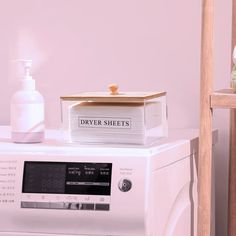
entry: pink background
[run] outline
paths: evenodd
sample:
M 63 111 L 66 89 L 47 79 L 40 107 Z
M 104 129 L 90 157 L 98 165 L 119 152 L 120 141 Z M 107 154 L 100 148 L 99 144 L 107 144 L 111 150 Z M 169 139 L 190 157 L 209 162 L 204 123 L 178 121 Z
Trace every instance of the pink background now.
M 16 87 L 18 70 L 16 64 L 12 60 L 22 58 L 31 58 L 34 62 L 33 74 L 36 81 L 38 90 L 43 94 L 46 102 L 46 118 L 48 127 L 58 127 L 60 122 L 60 113 L 59 96 L 84 91 L 105 91 L 109 83 L 118 82 L 122 91 L 138 91 L 164 90 L 168 91 L 169 121 L 170 127 L 185 128 L 197 128 L 199 124 L 200 40 L 201 16 L 201 1 L 178 0 L 180 1 L 160 0 L 121 0 L 117 1 L 107 0 L 12 0 L 0 0 L 0 79 L 1 83 L 0 90 L 1 97 L 0 104 L 0 124 L 9 124 L 9 108 L 10 98 Z M 216 220 L 217 236 L 226 235 L 227 205 L 227 184 L 228 144 L 228 111 L 216 111 L 214 122 L 220 133 L 215 160 L 216 170 Z M 215 45 L 215 88 L 228 87 L 230 78 L 231 11 L 231 2 L 227 0 L 222 1 L 216 0 Z

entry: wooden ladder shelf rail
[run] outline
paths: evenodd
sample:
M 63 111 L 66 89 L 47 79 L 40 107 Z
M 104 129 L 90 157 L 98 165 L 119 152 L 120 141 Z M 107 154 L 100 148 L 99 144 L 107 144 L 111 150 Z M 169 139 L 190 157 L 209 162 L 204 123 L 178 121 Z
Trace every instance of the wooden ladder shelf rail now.
M 212 108 L 221 108 L 230 109 L 230 148 L 229 171 L 229 190 L 228 213 L 228 236 L 236 236 L 236 95 L 232 89 L 224 89 L 213 93 L 213 42 L 214 0 L 202 0 L 202 32 L 201 55 L 201 71 L 200 94 L 200 125 L 199 148 L 198 173 L 198 199 L 199 203 L 198 208 L 198 217 L 197 236 L 212 236 L 212 230 L 211 202 L 212 164 Z M 236 0 L 232 0 L 232 52 L 234 46 L 236 43 Z
M 197 232 L 198 236 L 211 236 L 211 194 L 212 160 L 212 110 L 210 104 L 210 95 L 212 94 L 213 84 L 213 16 L 214 3 L 213 0 L 202 0 L 202 33 L 201 56 L 201 70 L 200 93 L 200 125 L 199 148 L 198 173 L 198 223 Z

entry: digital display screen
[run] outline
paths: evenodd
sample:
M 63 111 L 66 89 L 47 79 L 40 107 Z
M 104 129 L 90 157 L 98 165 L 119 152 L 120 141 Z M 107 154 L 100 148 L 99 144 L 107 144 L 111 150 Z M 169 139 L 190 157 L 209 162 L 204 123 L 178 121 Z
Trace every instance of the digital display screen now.
M 22 191 L 24 193 L 64 194 L 73 194 L 96 195 L 110 195 L 111 191 L 111 187 L 112 163 L 87 163 L 55 162 L 30 162 L 26 161 L 24 165 L 24 171 Z

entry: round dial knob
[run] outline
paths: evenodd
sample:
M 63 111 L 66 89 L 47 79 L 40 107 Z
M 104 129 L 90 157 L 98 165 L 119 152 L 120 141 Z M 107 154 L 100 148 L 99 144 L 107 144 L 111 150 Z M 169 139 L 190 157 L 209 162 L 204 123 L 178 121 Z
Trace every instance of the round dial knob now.
M 118 186 L 120 190 L 120 191 L 124 192 L 128 192 L 132 187 L 132 182 L 130 180 L 126 179 L 121 179 L 119 182 Z

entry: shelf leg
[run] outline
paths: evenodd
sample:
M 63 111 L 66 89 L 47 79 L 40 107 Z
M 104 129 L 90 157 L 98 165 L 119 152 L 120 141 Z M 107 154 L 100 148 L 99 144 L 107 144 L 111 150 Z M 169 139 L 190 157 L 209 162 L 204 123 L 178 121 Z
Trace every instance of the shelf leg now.
M 212 172 L 212 113 L 210 101 L 210 95 L 212 94 L 213 86 L 213 19 L 214 0 L 202 0 L 202 34 L 201 57 L 201 81 L 200 85 L 201 89 L 200 98 L 200 124 L 199 147 L 198 174 L 198 219 L 197 236 L 210 236 L 212 231 L 212 226 L 211 222 L 212 218 L 211 214 L 212 212 L 211 206 Z
M 236 111 L 234 108 L 232 111 L 231 109 L 230 120 L 230 148 L 229 169 L 229 187 L 228 206 L 228 235 L 231 236 L 235 236 L 236 234 Z

